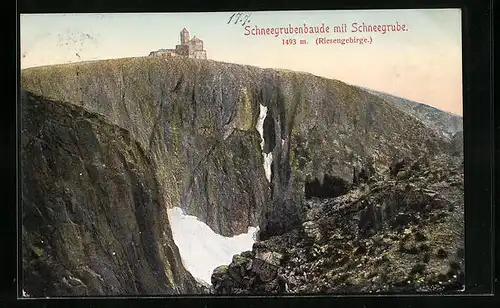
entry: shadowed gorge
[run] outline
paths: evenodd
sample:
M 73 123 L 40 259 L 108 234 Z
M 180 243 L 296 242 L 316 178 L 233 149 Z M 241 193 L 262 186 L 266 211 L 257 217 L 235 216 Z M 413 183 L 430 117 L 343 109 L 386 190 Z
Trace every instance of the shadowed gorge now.
M 305 198 L 309 199 L 313 197 L 322 198 L 334 198 L 343 194 L 347 192 L 349 188 L 347 183 L 344 180 L 336 178 L 332 178 L 328 175 L 324 175 L 323 184 L 317 179 L 315 179 L 311 182 L 306 182 L 305 187 Z
M 185 268 L 171 232 L 167 210 L 178 207 L 207 225 L 217 234 L 228 237 L 246 233 L 250 227 L 259 227 L 257 244 L 282 237 L 284 246 L 294 231 L 304 235 L 304 224 L 317 202 L 332 204 L 335 198 L 353 198 L 354 192 L 387 180 L 384 176 L 406 180 L 415 171 L 407 166 L 422 157 L 460 156 L 458 138 L 454 142 L 380 98 L 365 91 L 338 81 L 308 74 L 179 57 L 169 58 L 146 57 L 119 59 L 32 68 L 21 71 L 22 142 L 23 280 L 27 292 L 35 296 L 137 294 L 186 294 L 210 292 L 206 286 L 197 281 Z M 363 234 L 375 232 L 387 224 L 385 217 L 397 216 L 395 211 L 364 210 L 359 204 L 360 216 L 352 219 L 358 222 Z M 235 277 L 234 268 L 225 266 L 217 269 L 212 277 L 212 293 L 239 289 L 226 285 Z M 259 267 L 264 289 L 281 290 L 272 270 L 275 265 L 254 261 Z M 245 259 L 263 260 L 256 250 Z M 326 221 L 321 227 L 341 228 Z M 396 170 L 392 171 L 402 158 L 406 159 Z M 235 264 L 242 260 L 235 256 Z

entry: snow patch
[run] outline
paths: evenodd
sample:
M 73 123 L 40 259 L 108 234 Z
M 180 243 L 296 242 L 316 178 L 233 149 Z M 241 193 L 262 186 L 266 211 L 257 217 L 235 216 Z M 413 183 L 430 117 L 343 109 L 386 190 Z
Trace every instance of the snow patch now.
M 211 228 L 194 216 L 186 215 L 179 206 L 168 210 L 168 214 L 174 241 L 178 248 L 184 265 L 189 272 L 197 279 L 211 286 L 211 276 L 214 269 L 221 265 L 227 265 L 231 262 L 234 255 L 246 251 L 251 250 L 255 239 L 258 228 L 253 227 L 249 227 L 247 233 L 242 234 L 231 237 L 225 237 L 214 232 Z
M 260 111 L 258 120 L 256 125 L 256 129 L 257 129 L 261 137 L 261 150 L 263 150 L 265 142 L 263 134 L 263 127 L 264 121 L 267 115 L 267 111 L 268 109 L 266 106 L 260 105 Z M 262 153 L 264 158 L 264 169 L 266 177 L 266 178 L 270 183 L 271 181 L 271 170 L 272 156 L 272 152 L 271 152 L 267 154 L 266 153 Z
M 261 137 L 261 149 L 263 149 L 265 141 L 264 139 L 263 132 L 263 127 L 264 121 L 267 115 L 267 111 L 268 109 L 266 106 L 260 105 L 260 111 L 258 120 L 256 125 L 256 129 L 257 129 Z
M 264 167 L 266 179 L 269 181 L 267 182 L 271 182 L 271 170 L 272 156 L 272 152 L 271 152 L 267 154 L 263 153 L 264 159 Z

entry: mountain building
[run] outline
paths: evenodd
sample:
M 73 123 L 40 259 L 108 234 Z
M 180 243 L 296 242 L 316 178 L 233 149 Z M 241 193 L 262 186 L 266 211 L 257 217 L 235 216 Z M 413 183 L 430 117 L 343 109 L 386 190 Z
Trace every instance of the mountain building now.
M 152 51 L 148 56 L 160 56 L 164 57 L 173 56 L 181 56 L 198 59 L 207 59 L 206 52 L 203 48 L 203 41 L 195 36 L 192 38 L 190 38 L 190 33 L 185 27 L 180 33 L 180 44 L 175 46 L 175 49 L 160 49 L 156 51 Z

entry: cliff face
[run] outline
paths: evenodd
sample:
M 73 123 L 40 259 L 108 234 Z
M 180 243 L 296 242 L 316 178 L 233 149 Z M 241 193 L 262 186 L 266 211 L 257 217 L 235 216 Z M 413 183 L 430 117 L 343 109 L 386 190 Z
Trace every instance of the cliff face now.
M 244 72 L 233 72 L 237 69 L 245 71 L 244 67 L 218 65 L 208 62 L 204 65 L 185 59 L 171 59 L 169 63 L 157 58 L 143 58 L 105 61 L 30 69 L 22 73 L 22 86 L 28 91 L 47 98 L 77 105 L 90 112 L 101 115 L 108 122 L 128 130 L 131 135 L 151 158 L 152 168 L 160 182 L 161 195 L 168 207 L 180 205 L 189 214 L 197 216 L 220 234 L 229 235 L 246 232 L 248 225 L 257 225 L 256 209 L 262 208 L 264 201 L 269 196 L 269 188 L 265 180 L 260 151 L 260 136 L 252 125 L 257 119 L 252 118 L 252 106 L 236 83 L 236 77 L 246 78 L 249 85 L 251 77 Z
M 219 234 L 229 236 L 245 232 L 249 226 L 259 226 L 261 239 L 287 232 L 305 220 L 304 199 L 317 197 L 332 198 L 347 192 L 350 187 L 366 177 L 386 171 L 393 162 L 404 157 L 424 156 L 449 151 L 449 142 L 417 120 L 376 96 L 338 81 L 305 74 L 178 57 L 166 59 L 147 57 L 122 59 L 33 68 L 22 71 L 20 84 L 25 91 L 23 115 L 23 195 L 25 239 L 24 249 L 36 252 L 25 260 L 25 271 L 31 273 L 33 285 L 42 277 L 64 277 L 69 284 L 74 279 L 61 269 L 75 268 L 81 277 L 88 275 L 82 267 L 98 264 L 92 277 L 102 277 L 107 284 L 99 284 L 99 278 L 93 278 L 94 287 L 75 291 L 63 291 L 63 280 L 45 292 L 83 292 L 106 294 L 121 292 L 151 293 L 189 292 L 195 288 L 191 278 L 180 265 L 179 257 L 171 236 L 164 207 L 180 206 L 190 215 L 195 215 Z M 39 264 L 60 269 L 41 274 Z M 58 245 L 38 246 L 38 241 L 51 239 Z M 137 255 L 142 272 L 131 265 Z M 106 272 L 114 266 L 124 267 L 125 271 Z M 138 280 L 134 285 L 122 284 L 133 278 Z M 36 99 L 27 100 L 26 96 L 43 98 L 43 103 Z M 36 290 L 26 289 L 29 294 L 37 295 Z M 133 248 L 138 241 L 143 248 Z
M 164 203 L 161 198 L 152 163 L 129 133 L 115 125 L 104 122 L 101 116 L 89 113 L 76 106 L 47 101 L 24 92 L 21 101 L 23 126 L 21 152 L 23 216 L 22 238 L 23 276 L 24 290 L 34 297 L 55 296 L 117 295 L 197 293 L 201 291 L 194 279 L 183 267 L 178 250 L 173 241 Z
M 245 232 L 248 226 L 260 223 L 262 234 L 281 232 L 295 222 L 300 212 L 300 203 L 306 190 L 312 194 L 321 193 L 325 178 L 341 191 L 353 181 L 354 174 L 364 169 L 374 171 L 378 168 L 385 168 L 397 157 L 437 151 L 443 148 L 444 141 L 412 117 L 395 109 L 380 98 L 341 82 L 300 73 L 277 71 L 224 63 L 181 58 L 162 59 L 149 57 L 124 59 L 35 68 L 23 71 L 21 78 L 22 87 L 28 91 L 46 98 L 80 106 L 89 112 L 101 115 L 108 122 L 127 130 L 151 158 L 153 168 L 160 182 L 160 194 L 168 206 L 179 205 L 189 213 L 198 217 L 223 236 Z M 264 152 L 272 152 L 272 184 L 266 181 L 260 135 L 257 128 L 262 107 L 268 108 L 263 124 Z

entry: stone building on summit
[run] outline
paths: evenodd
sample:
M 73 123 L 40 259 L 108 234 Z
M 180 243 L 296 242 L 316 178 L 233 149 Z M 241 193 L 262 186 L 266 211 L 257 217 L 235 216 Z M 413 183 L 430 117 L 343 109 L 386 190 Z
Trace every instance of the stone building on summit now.
M 148 56 L 160 56 L 164 57 L 173 56 L 181 56 L 198 59 L 207 59 L 206 52 L 203 48 L 203 41 L 195 36 L 191 38 L 188 30 L 185 27 L 180 33 L 180 44 L 175 46 L 175 49 L 160 49 L 156 51 L 152 51 Z

